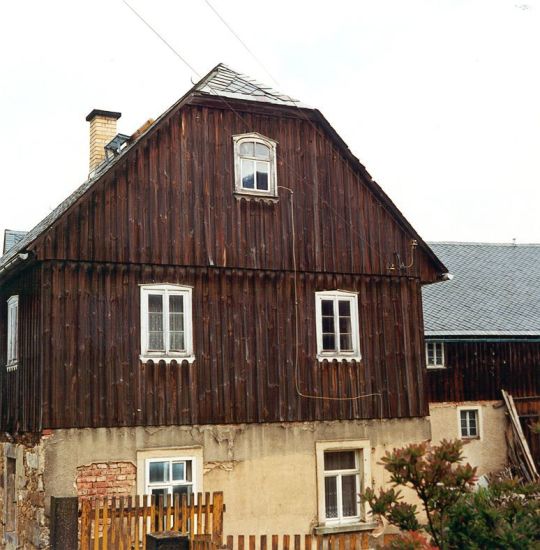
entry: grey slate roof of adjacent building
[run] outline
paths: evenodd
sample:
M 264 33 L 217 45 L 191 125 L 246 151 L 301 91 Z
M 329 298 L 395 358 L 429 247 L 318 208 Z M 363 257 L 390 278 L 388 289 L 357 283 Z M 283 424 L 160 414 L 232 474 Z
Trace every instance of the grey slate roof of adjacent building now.
M 440 242 L 428 244 L 455 277 L 451 280 L 423 287 L 424 319 L 426 336 L 540 336 L 540 244 L 497 244 Z
M 26 231 L 19 231 L 7 229 L 4 231 L 3 254 L 4 254 L 13 247 L 24 238 L 27 233 Z

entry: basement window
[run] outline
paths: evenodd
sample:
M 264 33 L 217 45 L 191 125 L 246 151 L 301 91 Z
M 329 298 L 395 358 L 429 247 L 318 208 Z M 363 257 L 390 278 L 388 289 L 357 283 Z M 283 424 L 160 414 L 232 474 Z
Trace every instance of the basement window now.
M 276 166 L 276 142 L 257 133 L 233 136 L 235 164 L 235 192 L 241 194 L 277 197 Z
M 445 355 L 444 342 L 436 341 L 426 341 L 425 348 L 426 346 L 426 362 L 427 368 L 435 369 L 436 368 L 445 368 Z
M 142 285 L 141 290 L 141 361 L 147 361 L 151 359 L 155 361 L 164 360 L 168 362 L 172 360 L 192 362 L 195 358 L 193 354 L 192 315 L 192 288 L 178 285 Z
M 14 370 L 17 368 L 18 360 L 19 310 L 19 297 L 16 295 L 9 297 L 7 303 L 7 371 Z
M 359 339 L 358 303 L 357 292 L 333 291 L 316 292 L 317 357 L 321 360 L 341 360 L 345 359 L 357 361 L 361 359 Z

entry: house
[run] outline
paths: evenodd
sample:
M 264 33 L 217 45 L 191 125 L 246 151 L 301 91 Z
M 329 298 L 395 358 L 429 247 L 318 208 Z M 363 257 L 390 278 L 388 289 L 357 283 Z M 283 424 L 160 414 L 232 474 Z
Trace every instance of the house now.
M 0 259 L 0 356 L 7 359 L 1 371 L 1 430 L 9 434 L 3 446 L 5 541 L 23 540 L 27 548 L 46 536 L 50 497 L 185 493 L 220 490 L 226 495 L 226 533 L 323 533 L 373 528 L 357 496 L 364 485 L 385 483 L 379 460 L 386 449 L 431 437 L 426 394 L 421 286 L 443 279 L 446 268 L 361 165 L 321 113 L 219 64 L 163 115 L 132 136 L 117 134 L 118 112 L 95 110 L 90 113 L 91 166 L 89 179 Z
M 429 244 L 455 277 L 443 284 L 423 288 L 429 402 L 433 441 L 459 437 L 466 441 L 465 454 L 473 465 L 478 466 L 480 475 L 499 470 L 508 462 L 506 410 L 502 402 L 501 390 L 507 391 L 514 399 L 524 432 L 537 464 L 540 459 L 540 436 L 531 432 L 530 425 L 540 416 L 540 244 L 499 244 L 442 242 Z

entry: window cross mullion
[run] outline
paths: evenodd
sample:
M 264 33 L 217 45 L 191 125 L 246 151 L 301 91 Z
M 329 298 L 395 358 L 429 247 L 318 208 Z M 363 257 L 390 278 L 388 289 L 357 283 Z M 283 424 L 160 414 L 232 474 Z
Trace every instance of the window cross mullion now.
M 168 354 L 170 351 L 170 347 L 169 326 L 170 322 L 169 309 L 169 293 L 165 290 L 163 294 L 163 317 L 164 315 L 163 324 L 163 333 L 165 352 Z

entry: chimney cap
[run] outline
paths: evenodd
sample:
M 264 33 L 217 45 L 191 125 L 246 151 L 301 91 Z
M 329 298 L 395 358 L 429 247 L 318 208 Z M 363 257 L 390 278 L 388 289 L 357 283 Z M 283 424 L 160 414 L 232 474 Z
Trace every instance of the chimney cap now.
M 108 118 L 112 118 L 116 120 L 120 118 L 121 117 L 121 113 L 120 112 L 116 112 L 99 109 L 94 109 L 86 116 L 86 121 L 90 122 L 91 120 L 97 116 L 107 117 Z

